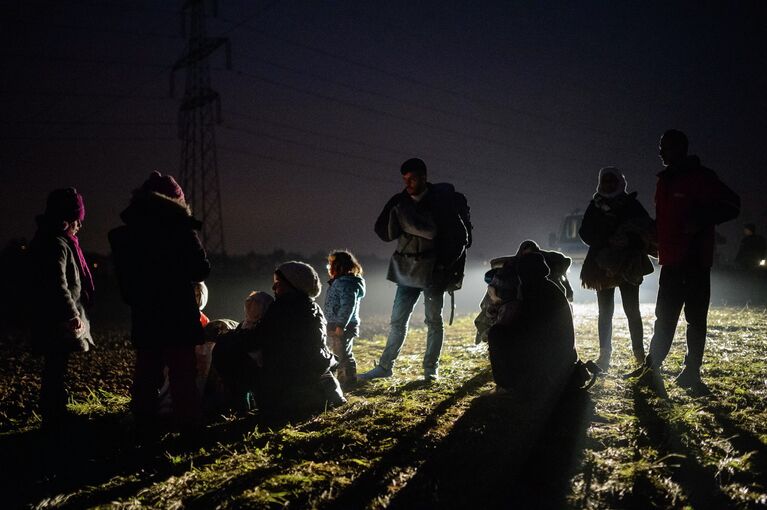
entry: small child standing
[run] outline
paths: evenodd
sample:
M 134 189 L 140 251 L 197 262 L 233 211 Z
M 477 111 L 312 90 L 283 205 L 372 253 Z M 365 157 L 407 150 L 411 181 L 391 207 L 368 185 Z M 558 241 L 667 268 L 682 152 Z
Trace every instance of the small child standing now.
M 341 385 L 347 387 L 357 382 L 356 367 L 356 361 L 353 354 L 353 340 L 359 333 L 359 317 L 360 303 L 365 294 L 365 282 L 362 277 L 363 271 L 361 266 L 353 254 L 347 251 L 332 251 L 328 257 L 328 263 L 327 267 L 330 278 L 325 303 L 325 311 L 327 322 L 327 329 L 330 346 L 332 351 L 339 359 L 339 365 L 337 371 L 337 376 Z

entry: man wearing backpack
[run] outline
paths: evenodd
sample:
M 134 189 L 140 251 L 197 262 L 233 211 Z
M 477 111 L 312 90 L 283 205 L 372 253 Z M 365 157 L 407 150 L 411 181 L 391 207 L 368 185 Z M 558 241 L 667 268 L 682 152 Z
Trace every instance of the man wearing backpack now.
M 722 182 L 713 171 L 701 165 L 698 156 L 687 155 L 688 143 L 686 135 L 679 130 L 667 130 L 660 139 L 659 154 L 665 169 L 659 173 L 655 195 L 657 236 L 660 266 L 659 289 L 656 304 L 656 320 L 649 353 L 643 367 L 628 376 L 640 375 L 640 381 L 648 384 L 663 394 L 664 390 L 659 370 L 670 349 L 679 317 L 683 307 L 687 324 L 687 350 L 684 369 L 676 378 L 677 385 L 697 391 L 706 391 L 700 375 L 707 329 L 707 315 L 710 298 L 710 271 L 713 261 L 715 225 L 736 218 L 740 208 L 740 198 Z
M 446 183 L 434 184 L 427 182 L 427 167 L 421 159 L 413 158 L 403 163 L 400 169 L 406 189 L 390 198 L 375 223 L 375 232 L 384 241 L 398 241 L 397 248 L 391 258 L 387 278 L 397 284 L 387 343 L 376 368 L 360 375 L 360 379 L 371 379 L 391 376 L 394 363 L 400 352 L 406 336 L 410 317 L 420 294 L 424 293 L 425 321 L 427 328 L 427 343 L 423 361 L 424 379 L 431 382 L 437 379 L 440 354 L 444 336 L 442 314 L 445 291 L 451 292 L 461 287 L 467 247 L 471 245 L 471 226 L 468 203 L 464 195 L 455 191 L 454 185 Z

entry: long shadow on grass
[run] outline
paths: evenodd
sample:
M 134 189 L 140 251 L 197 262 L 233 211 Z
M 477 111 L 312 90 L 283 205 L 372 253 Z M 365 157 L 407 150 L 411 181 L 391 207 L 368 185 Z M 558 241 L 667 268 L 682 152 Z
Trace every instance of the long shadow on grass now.
M 648 394 L 641 388 L 634 386 L 633 395 L 635 409 L 639 424 L 646 431 L 650 446 L 656 449 L 661 456 L 676 455 L 674 461 L 675 465 L 668 465 L 671 477 L 683 490 L 692 507 L 696 509 L 719 509 L 734 508 L 738 505 L 722 492 L 716 479 L 716 473 L 700 464 L 697 458 L 697 453 L 683 444 L 680 431 L 677 426 L 667 422 L 648 399 Z M 674 405 L 669 401 L 661 401 L 657 405 Z
M 86 508 L 135 494 L 139 490 L 169 476 L 180 474 L 189 469 L 189 462 L 174 463 L 169 457 L 193 454 L 195 467 L 204 465 L 227 453 L 218 448 L 219 443 L 241 440 L 243 435 L 261 423 L 257 417 L 251 416 L 209 428 L 204 435 L 192 438 L 168 437 L 161 441 L 137 444 L 131 435 L 124 414 L 113 414 L 94 419 L 77 419 L 55 434 L 44 434 L 38 430 L 0 436 L 0 456 L 5 466 L 11 466 L 0 479 L 0 490 L 4 495 L 3 505 L 12 508 L 31 505 L 50 498 L 58 498 L 53 506 L 57 508 Z M 85 489 L 83 493 L 64 498 L 59 496 Z M 195 453 L 205 448 L 213 453 Z
M 449 435 L 429 457 L 409 482 L 391 501 L 390 508 L 564 508 L 570 489 L 570 480 L 576 471 L 586 442 L 586 432 L 593 416 L 594 408 L 588 393 L 566 393 L 552 405 L 531 398 L 489 397 L 476 398 L 469 409 L 455 424 Z
M 741 472 L 736 474 L 733 478 L 750 483 L 757 482 L 761 483 L 767 476 L 767 448 L 757 436 L 739 426 L 725 410 L 717 407 L 711 409 L 712 414 L 723 430 L 724 436 L 729 438 L 729 441 L 738 452 L 745 453 L 753 452 L 749 460 L 750 465 L 747 475 Z

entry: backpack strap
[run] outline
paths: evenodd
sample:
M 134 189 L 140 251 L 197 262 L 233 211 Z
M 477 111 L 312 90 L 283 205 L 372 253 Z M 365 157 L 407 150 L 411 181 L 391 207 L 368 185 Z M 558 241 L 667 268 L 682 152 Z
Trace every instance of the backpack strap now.
M 453 323 L 455 312 L 456 307 L 455 305 L 455 301 L 454 297 L 455 293 L 454 289 L 447 292 L 449 293 L 451 303 L 450 304 L 451 312 L 450 314 L 449 325 L 452 325 Z

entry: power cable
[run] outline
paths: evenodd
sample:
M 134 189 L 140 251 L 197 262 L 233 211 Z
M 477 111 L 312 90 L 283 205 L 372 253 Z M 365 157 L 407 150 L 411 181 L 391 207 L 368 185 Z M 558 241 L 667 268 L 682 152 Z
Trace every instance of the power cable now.
M 273 67 L 308 77 L 358 92 L 381 98 L 411 107 L 433 112 L 476 123 L 517 133 L 521 132 L 519 126 L 515 126 L 505 122 L 501 122 L 485 119 L 475 115 L 466 114 L 428 105 L 421 102 L 402 98 L 389 94 L 354 85 L 341 81 L 325 77 L 316 73 L 310 72 L 258 57 L 253 56 L 246 53 L 245 56 L 251 60 L 269 65 Z M 528 128 L 524 131 L 528 134 L 546 135 L 548 133 Z M 601 147 L 615 150 L 615 147 Z
M 397 149 L 387 146 L 356 140 L 349 138 L 308 129 L 281 122 L 277 122 L 241 112 L 236 112 L 225 109 L 224 114 L 250 120 L 263 122 L 275 126 L 288 129 L 307 134 L 323 137 L 372 149 L 387 152 L 402 157 L 406 154 L 411 154 L 420 152 L 422 151 L 411 148 L 403 149 Z M 481 166 L 465 161 L 458 161 L 440 156 L 436 155 L 429 155 L 428 160 L 440 161 L 447 164 L 464 168 L 472 169 L 476 172 L 487 171 L 495 172 L 495 175 L 508 173 L 508 169 L 491 168 L 486 165 Z M 575 179 L 566 179 L 559 178 L 558 182 L 567 182 L 578 185 L 583 182 Z
M 152 37 L 170 39 L 179 39 L 181 36 L 177 34 L 161 33 L 149 31 L 141 32 L 93 27 L 71 25 L 45 22 L 40 21 L 20 20 L 6 20 L 12 23 L 25 25 L 38 26 L 61 30 L 66 30 L 87 32 L 93 34 L 103 34 L 126 35 L 137 37 Z
M 539 113 L 477 97 L 449 88 L 425 82 L 408 75 L 391 71 L 362 61 L 357 60 L 311 45 L 289 39 L 279 35 L 246 25 L 246 29 L 265 38 L 271 39 L 355 66 L 364 69 L 368 70 L 415 85 L 442 93 L 478 104 L 484 104 L 493 108 L 507 110 L 517 114 L 546 121 L 546 122 L 557 125 L 568 124 L 563 122 L 561 118 L 555 118 Z M 601 135 L 615 137 L 616 133 L 580 124 L 574 125 L 570 124 L 577 129 L 584 129 Z M 236 23 L 233 21 L 219 18 L 219 20 L 228 23 Z
M 480 135 L 473 134 L 415 119 L 376 108 L 359 104 L 354 102 L 310 90 L 302 87 L 296 86 L 260 75 L 234 69 L 231 71 L 236 75 L 255 80 L 280 88 L 314 97 L 369 113 L 385 116 L 396 120 L 457 136 L 463 139 L 472 139 L 508 149 L 515 152 L 521 151 L 553 157 L 563 160 L 569 163 L 576 162 L 591 166 L 593 165 L 593 161 L 584 160 L 576 156 L 560 155 L 548 150 L 543 150 L 525 146 L 513 145 L 491 138 Z
M 348 152 L 324 148 L 317 145 L 301 142 L 259 131 L 235 127 L 225 124 L 224 123 L 223 128 L 251 135 L 274 140 L 302 147 L 308 148 L 312 150 L 363 161 L 379 165 L 383 168 L 390 168 L 391 162 L 354 154 Z M 450 172 L 443 172 L 445 175 L 462 181 L 496 189 L 503 189 L 508 192 L 515 194 L 530 194 L 539 196 L 543 193 L 539 191 L 521 188 L 517 186 L 512 187 L 495 182 L 488 182 L 488 180 L 468 177 Z M 576 196 L 568 193 L 547 189 L 546 194 L 555 194 L 570 198 L 576 198 Z M 368 178 L 359 174 L 354 174 L 360 177 Z

